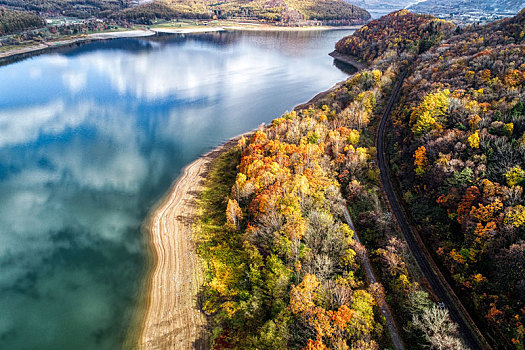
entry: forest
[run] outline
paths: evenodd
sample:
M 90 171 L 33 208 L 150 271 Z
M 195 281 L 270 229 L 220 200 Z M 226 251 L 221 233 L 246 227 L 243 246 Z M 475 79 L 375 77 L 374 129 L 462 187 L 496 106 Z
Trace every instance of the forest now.
M 133 7 L 130 7 L 114 13 L 109 16 L 111 19 L 130 22 L 131 23 L 149 24 L 154 20 L 158 19 L 169 20 L 176 18 L 194 18 L 209 19 L 212 17 L 208 12 L 204 3 L 195 2 L 177 3 L 168 3 L 157 1 Z
M 120 10 L 127 5 L 125 0 L 92 0 L 88 1 L 80 0 L 33 0 L 29 1 L 23 0 L 0 0 L 0 5 L 13 9 L 32 12 L 42 15 L 53 16 L 65 16 L 81 18 L 87 18 L 95 16 L 99 17 L 103 17 Z
M 66 16 L 80 18 L 86 18 L 95 17 L 126 21 L 133 23 L 149 24 L 156 19 L 168 20 L 178 18 L 209 19 L 214 18 L 225 19 L 236 18 L 260 20 L 298 25 L 305 24 L 311 21 L 322 21 L 334 25 L 363 23 L 370 18 L 370 14 L 359 7 L 349 4 L 343 0 L 255 0 L 251 1 L 235 0 L 212 1 L 208 0 L 159 0 L 139 5 L 135 1 L 119 0 L 93 0 L 88 2 L 77 0 L 39 0 L 35 1 L 9 0 L 0 0 L 0 4 L 12 9 L 32 12 L 46 16 Z
M 234 0 L 230 1 L 226 1 L 210 3 L 209 7 L 212 12 L 220 17 L 259 17 L 274 21 L 289 22 L 299 22 L 311 20 L 331 21 L 340 20 L 353 21 L 363 23 L 370 18 L 368 12 L 356 6 L 349 4 L 342 0 L 303 0 L 299 1 L 295 0 L 258 0 L 247 2 L 240 0 Z
M 357 73 L 307 104 L 274 120 L 268 127 L 259 129 L 250 137 L 241 139 L 236 148 L 215 162 L 200 201 L 201 215 L 196 227 L 199 254 L 205 266 L 206 282 L 201 296 L 202 308 L 208 316 L 213 348 L 308 349 L 377 349 L 391 346 L 385 322 L 377 306 L 381 300 L 387 300 L 394 311 L 398 328 L 409 348 L 465 349 L 447 310 L 439 307 L 436 301 L 418 282 L 418 274 L 381 192 L 374 140 L 378 118 L 399 73 L 408 63 L 393 58 L 398 52 L 414 59 L 430 35 L 440 38 L 453 29 L 452 25 L 439 20 L 402 11 L 370 23 L 372 27 L 387 21 L 408 33 L 379 31 L 367 36 L 368 26 L 354 33 L 354 39 L 345 38 L 337 46 L 342 49 L 345 42 L 354 42 L 361 50 L 355 52 L 357 57 L 370 57 L 368 42 L 382 41 L 391 43 L 369 60 L 370 68 Z M 366 254 L 370 257 L 383 283 L 368 284 L 363 268 L 363 258 Z M 357 233 L 366 246 L 357 243 L 343 215 L 344 206 L 348 206 L 357 228 Z M 399 48 L 397 38 L 409 33 L 414 45 Z
M 342 0 L 304 0 L 300 1 L 288 0 L 258 0 L 250 1 L 236 0 L 220 1 L 198 0 L 193 1 L 185 0 L 159 0 L 155 2 L 126 9 L 114 15 L 113 17 L 135 21 L 142 19 L 163 18 L 209 18 L 228 19 L 235 18 L 263 20 L 285 24 L 303 24 L 308 21 L 317 20 L 337 24 L 363 23 L 371 16 L 367 12 L 360 8 L 349 4 Z
M 45 26 L 45 22 L 42 18 L 35 14 L 29 12 L 25 12 L 13 10 L 10 10 L 0 6 L 0 35 L 10 34 L 30 29 L 37 28 Z
M 427 15 L 416 14 L 406 10 L 402 11 L 398 11 L 382 17 L 381 20 L 369 22 L 353 35 L 342 39 L 336 45 L 336 50 L 341 53 L 350 55 L 359 58 L 363 63 L 371 64 L 380 57 L 380 61 L 385 61 L 388 65 L 392 59 L 401 61 L 411 59 L 414 55 L 425 51 L 432 46 L 440 41 L 444 36 L 449 35 L 452 30 L 456 28 L 452 23 Z
M 482 27 L 474 25 L 456 31 L 435 47 L 419 56 L 404 85 L 401 102 L 394 114 L 393 131 L 390 135 L 391 151 L 391 167 L 399 183 L 408 209 L 428 245 L 456 288 L 464 303 L 487 332 L 488 338 L 506 348 L 523 349 L 525 308 L 525 200 L 523 196 L 525 181 L 525 98 L 524 94 L 525 74 L 525 10 L 516 16 Z
M 218 193 L 219 185 L 209 184 L 203 195 L 203 213 L 199 228 L 199 252 L 206 263 L 208 279 L 203 308 L 208 313 L 213 314 L 213 339 L 216 348 L 265 348 L 269 349 L 292 348 L 321 349 L 326 347 L 344 349 L 349 339 L 354 345 L 354 349 L 378 349 L 376 340 L 383 337 L 382 327 L 374 309 L 375 301 L 374 291 L 366 286 L 358 269 L 357 252 L 361 249 L 352 238 L 353 233 L 343 219 L 342 206 L 344 202 L 340 194 L 339 185 L 332 175 L 332 160 L 325 154 L 329 147 L 347 148 L 353 157 L 366 158 L 366 149 L 355 149 L 350 142 L 358 143 L 359 132 L 344 128 L 339 131 L 331 130 L 328 115 L 334 115 L 327 107 L 288 113 L 273 121 L 269 129 L 257 131 L 251 139 L 240 139 L 237 154 L 239 163 L 237 171 L 234 163 L 229 178 L 230 182 Z M 219 168 L 217 174 L 228 173 Z

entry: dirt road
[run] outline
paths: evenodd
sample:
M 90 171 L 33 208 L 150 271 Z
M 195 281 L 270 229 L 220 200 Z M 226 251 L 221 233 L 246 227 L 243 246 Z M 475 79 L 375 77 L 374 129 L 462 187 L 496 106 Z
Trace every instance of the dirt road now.
M 392 314 L 388 305 L 384 299 L 378 305 L 380 309 L 381 313 L 385 319 L 388 331 L 395 349 L 396 350 L 404 350 L 405 348 L 401 338 L 397 329 L 397 326 L 395 322 Z M 369 283 L 373 284 L 377 282 L 377 279 L 374 273 L 369 259 L 366 252 L 362 258 L 362 261 Z M 353 239 L 361 245 L 361 243 L 354 225 L 350 215 L 346 206 L 344 206 L 344 216 L 347 223 L 351 229 L 354 233 Z

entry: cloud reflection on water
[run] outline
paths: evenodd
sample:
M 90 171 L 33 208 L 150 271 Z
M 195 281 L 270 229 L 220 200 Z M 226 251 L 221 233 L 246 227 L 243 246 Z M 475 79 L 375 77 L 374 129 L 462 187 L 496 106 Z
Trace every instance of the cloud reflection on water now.
M 0 68 L 0 110 L 0 309 L 0 344 L 2 349 L 56 349 L 60 348 L 113 349 L 121 342 L 140 283 L 139 279 L 144 263 L 144 249 L 139 227 L 152 203 L 162 194 L 182 167 L 211 147 L 232 136 L 255 127 L 344 78 L 344 74 L 334 68 L 326 54 L 343 32 L 321 34 L 229 34 L 113 41 L 90 44 L 62 54 L 50 54 Z

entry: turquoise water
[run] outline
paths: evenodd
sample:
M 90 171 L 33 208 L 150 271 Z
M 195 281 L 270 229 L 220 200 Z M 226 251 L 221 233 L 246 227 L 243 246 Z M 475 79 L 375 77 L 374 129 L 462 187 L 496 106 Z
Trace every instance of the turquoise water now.
M 0 349 L 117 349 L 121 347 L 136 306 L 146 263 L 144 238 L 139 228 L 150 209 L 186 165 L 208 150 L 235 135 L 252 129 L 303 102 L 348 76 L 327 55 L 348 31 L 262 33 L 244 32 L 165 36 L 142 39 L 122 39 L 88 44 L 74 49 L 40 56 L 0 68 Z

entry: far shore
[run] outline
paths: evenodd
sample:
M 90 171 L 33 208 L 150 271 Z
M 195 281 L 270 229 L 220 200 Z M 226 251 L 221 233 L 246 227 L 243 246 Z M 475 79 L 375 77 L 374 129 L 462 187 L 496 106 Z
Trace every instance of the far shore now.
M 280 31 L 278 32 L 287 31 L 311 31 L 334 30 L 354 30 L 359 29 L 362 25 L 350 26 L 300 26 L 296 27 L 292 26 L 280 26 L 267 24 L 251 23 L 243 23 L 229 22 L 219 26 L 213 25 L 209 26 L 187 27 L 188 28 L 174 26 L 166 27 L 160 27 L 152 28 L 150 29 L 158 33 L 171 33 L 175 34 L 198 33 L 225 31 Z
M 18 61 L 31 57 L 56 50 L 76 46 L 94 41 L 121 38 L 128 38 L 145 37 L 155 35 L 157 32 L 145 29 L 143 30 L 136 30 L 113 32 L 103 32 L 79 36 L 64 37 L 62 40 L 54 41 L 47 41 L 39 44 L 27 46 L 19 45 L 23 47 L 17 48 L 15 45 L 12 50 L 0 52 L 0 66 L 6 65 Z
M 0 66 L 6 65 L 31 57 L 56 50 L 72 47 L 95 41 L 122 38 L 135 38 L 146 37 L 161 34 L 179 34 L 206 33 L 228 31 L 311 31 L 334 30 L 348 30 L 359 29 L 361 25 L 351 26 L 315 26 L 293 27 L 281 26 L 266 24 L 237 22 L 225 22 L 227 23 L 216 25 L 206 25 L 179 27 L 172 25 L 168 26 L 148 27 L 132 30 L 112 31 L 102 32 L 84 35 L 72 36 L 68 36 L 56 41 L 46 41 L 38 44 L 26 46 L 22 45 L 18 46 L 13 46 L 12 49 L 0 52 Z

